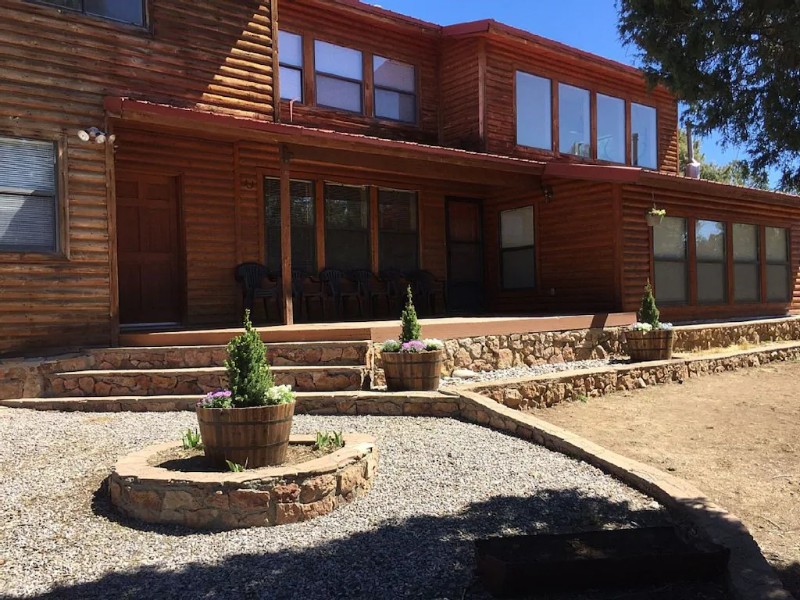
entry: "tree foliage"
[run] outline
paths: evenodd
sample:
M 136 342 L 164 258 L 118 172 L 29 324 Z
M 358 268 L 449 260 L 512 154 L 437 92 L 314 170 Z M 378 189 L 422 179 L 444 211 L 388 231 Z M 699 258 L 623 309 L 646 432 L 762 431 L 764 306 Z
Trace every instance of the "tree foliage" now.
M 259 332 L 252 326 L 249 310 L 245 310 L 244 322 L 245 332 L 231 340 L 227 346 L 228 358 L 225 362 L 232 404 L 236 408 L 261 406 L 271 403 L 267 391 L 275 385 L 266 356 L 266 346 L 261 340 Z
M 660 312 L 657 307 L 656 302 L 650 282 L 648 280 L 641 302 L 640 309 L 638 314 L 639 322 L 650 324 L 654 329 L 658 328 L 660 316 Z
M 744 146 L 751 158 L 747 164 L 751 173 L 761 173 L 772 166 L 781 172 L 780 188 L 788 191 L 800 189 L 800 39 L 800 11 L 797 0 L 619 0 L 620 34 L 624 42 L 639 47 L 643 67 L 651 83 L 663 83 L 689 106 L 683 120 L 691 122 L 701 136 L 717 129 L 726 143 Z
M 414 340 L 419 340 L 421 332 L 421 325 L 418 320 L 417 314 L 413 302 L 413 295 L 411 286 L 408 286 L 406 303 L 401 316 L 401 325 L 402 327 L 400 341 L 404 343 Z
M 769 184 L 766 172 L 754 173 L 746 160 L 735 160 L 723 165 L 707 161 L 701 149 L 699 140 L 693 139 L 694 159 L 700 163 L 700 178 L 712 181 L 761 189 L 769 189 Z M 679 140 L 679 166 L 681 173 L 685 172 L 685 167 L 688 162 L 688 146 L 686 132 L 681 129 Z

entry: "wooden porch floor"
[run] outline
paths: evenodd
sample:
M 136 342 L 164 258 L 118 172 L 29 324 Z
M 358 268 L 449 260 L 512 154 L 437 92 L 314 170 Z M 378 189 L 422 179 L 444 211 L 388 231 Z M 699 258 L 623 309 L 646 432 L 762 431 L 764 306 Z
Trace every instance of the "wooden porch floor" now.
M 450 339 L 492 335 L 503 335 L 596 328 L 625 326 L 633 324 L 636 319 L 635 313 L 599 313 L 582 315 L 514 316 L 480 317 L 449 317 L 421 319 L 423 337 L 429 338 Z M 324 341 L 360 341 L 369 340 L 378 342 L 397 337 L 400 332 L 400 320 L 311 323 L 288 325 L 258 326 L 262 339 L 268 343 L 313 342 Z M 120 345 L 128 347 L 151 347 L 217 345 L 225 344 L 234 336 L 241 332 L 241 328 L 222 327 L 215 328 L 144 332 L 124 332 L 120 334 Z

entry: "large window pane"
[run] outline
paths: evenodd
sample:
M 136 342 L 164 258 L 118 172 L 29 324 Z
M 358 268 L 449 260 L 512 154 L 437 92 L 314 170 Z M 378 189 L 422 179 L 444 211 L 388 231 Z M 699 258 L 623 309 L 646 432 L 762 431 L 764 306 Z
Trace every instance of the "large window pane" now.
M 597 159 L 620 163 L 625 163 L 625 103 L 623 99 L 597 94 Z
M 358 113 L 362 113 L 362 88 L 361 84 L 330 77 L 318 75 L 316 80 L 317 86 L 317 101 L 319 105 L 336 108 Z
M 745 263 L 736 263 L 734 267 L 734 273 L 735 301 L 739 303 L 751 303 L 760 301 L 760 279 L 759 272 L 760 268 L 758 263 L 753 264 Z
M 360 51 L 331 44 L 326 42 L 315 41 L 315 57 L 316 71 L 318 72 L 358 81 L 363 81 L 363 67 L 362 54 Z
M 377 56 L 373 56 L 374 76 L 374 81 L 376 86 L 414 94 L 416 91 L 416 81 L 415 66 L 390 59 Z
M 56 166 L 56 145 L 51 142 L 0 137 L 0 251 L 54 253 L 58 248 L 58 232 Z
M 99 16 L 118 21 L 139 25 L 144 25 L 144 13 L 142 0 L 84 0 L 84 11 L 88 14 Z
M 659 303 L 686 303 L 688 297 L 687 288 L 687 274 L 685 262 L 670 262 L 656 261 L 654 266 L 655 274 L 656 297 Z
M 658 259 L 675 259 L 684 260 L 686 257 L 686 246 L 687 242 L 686 225 L 686 220 L 682 218 L 669 217 L 665 217 L 659 226 L 653 228 L 654 244 L 654 256 Z
M 664 303 L 686 303 L 688 299 L 687 270 L 687 224 L 686 219 L 673 217 L 665 217 L 660 225 L 653 228 L 655 290 L 657 301 Z
M 697 299 L 698 303 L 706 303 L 717 304 L 726 302 L 726 288 L 727 284 L 726 271 L 726 264 L 723 262 L 698 262 L 697 267 Z
M 279 31 L 279 57 L 281 65 L 286 65 L 303 68 L 303 39 L 301 35 L 283 31 Z
M 315 199 L 313 182 L 292 180 L 290 184 L 291 206 L 292 267 L 311 273 L 316 271 Z M 275 178 L 266 178 L 264 187 L 265 199 L 265 245 L 266 263 L 269 269 L 276 273 L 281 273 L 281 257 L 280 181 Z
M 379 270 L 397 270 L 403 272 L 415 271 L 418 267 L 417 195 L 413 192 L 381 189 L 378 193 L 379 219 Z
M 724 223 L 712 221 L 698 220 L 696 224 L 696 254 L 698 260 L 719 261 L 725 261 L 725 227 Z
M 326 267 L 343 270 L 360 269 L 370 269 L 369 203 L 367 189 L 363 187 L 349 186 L 334 184 L 325 184 L 325 227 Z
M 388 119 L 410 123 L 416 122 L 416 98 L 414 95 L 381 89 L 376 89 L 375 94 L 375 116 Z
M 788 265 L 779 265 L 767 264 L 767 300 L 770 302 L 781 302 L 790 300 L 789 277 L 789 269 Z
M 787 262 L 788 256 L 787 230 L 782 228 L 765 227 L 766 257 L 767 262 L 774 262 L 778 263 Z
M 632 102 L 631 107 L 631 148 L 633 165 L 654 169 L 657 168 L 657 109 Z
M 552 131 L 551 80 L 521 72 L 517 72 L 516 79 L 517 144 L 547 150 L 552 150 Z
M 535 287 L 535 245 L 534 212 L 533 205 L 500 212 L 500 233 L 502 284 L 503 289 L 522 289 Z
M 559 149 L 561 153 L 570 154 L 586 157 L 591 157 L 590 124 L 590 96 L 588 91 L 583 89 L 564 84 L 559 84 Z
M 297 69 L 292 67 L 280 66 L 279 70 L 280 78 L 280 91 L 281 99 L 292 101 L 290 100 L 303 101 L 303 79 L 302 70 Z
M 750 303 L 760 301 L 760 275 L 758 226 L 748 224 L 732 224 L 732 233 L 734 268 L 734 300 L 738 303 Z

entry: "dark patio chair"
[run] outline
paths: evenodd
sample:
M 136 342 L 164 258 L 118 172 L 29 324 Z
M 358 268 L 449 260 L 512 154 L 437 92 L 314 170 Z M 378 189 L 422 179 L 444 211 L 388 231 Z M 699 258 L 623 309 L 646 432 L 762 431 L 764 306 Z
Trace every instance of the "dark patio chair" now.
M 327 291 L 329 298 L 333 300 L 337 318 L 344 319 L 344 310 L 348 300 L 356 300 L 358 307 L 358 317 L 364 316 L 364 306 L 358 282 L 346 276 L 342 270 L 328 268 L 319 273 L 319 279 L 327 285 Z
M 326 308 L 326 295 L 325 284 L 318 279 L 301 270 L 292 270 L 292 289 L 293 299 L 297 301 L 297 304 L 300 309 L 301 319 L 305 321 L 309 321 L 310 303 L 316 300 L 319 303 L 323 321 L 327 317 Z
M 447 303 L 446 292 L 446 287 L 444 282 L 437 280 L 435 276 L 428 271 L 421 270 L 413 273 L 409 274 L 415 303 L 419 303 L 420 311 L 424 314 L 437 314 L 445 312 Z M 437 297 L 441 299 L 441 304 L 437 303 Z
M 236 281 L 240 284 L 242 291 L 243 306 L 253 314 L 255 301 L 261 299 L 264 305 L 265 317 L 269 322 L 268 301 L 273 300 L 277 310 L 278 322 L 282 322 L 281 289 L 278 278 L 272 275 L 268 268 L 260 263 L 249 262 L 240 264 L 235 269 L 234 275 Z
M 388 295 L 389 311 L 392 316 L 397 316 L 404 305 L 406 296 L 406 292 L 409 282 L 401 271 L 392 269 L 380 271 L 379 278 L 385 283 Z
M 378 278 L 370 271 L 365 269 L 350 271 L 350 277 L 358 282 L 360 293 L 366 302 L 367 312 L 367 316 L 372 317 L 376 312 L 376 304 L 380 305 L 382 301 L 386 307 L 387 313 L 391 311 L 388 282 Z

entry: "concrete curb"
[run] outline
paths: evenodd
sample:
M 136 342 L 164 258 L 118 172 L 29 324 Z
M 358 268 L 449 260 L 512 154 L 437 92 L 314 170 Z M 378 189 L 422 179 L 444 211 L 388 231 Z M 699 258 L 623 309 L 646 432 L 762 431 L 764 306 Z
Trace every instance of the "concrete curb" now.
M 688 482 L 645 464 L 626 458 L 575 434 L 530 415 L 508 408 L 474 392 L 460 391 L 463 418 L 527 439 L 553 450 L 586 462 L 617 478 L 626 484 L 652 497 L 693 524 L 713 541 L 730 549 L 731 555 L 728 573 L 728 584 L 736 600 L 793 600 L 793 596 L 787 592 L 746 527 L 737 517 L 710 501 L 703 492 Z

